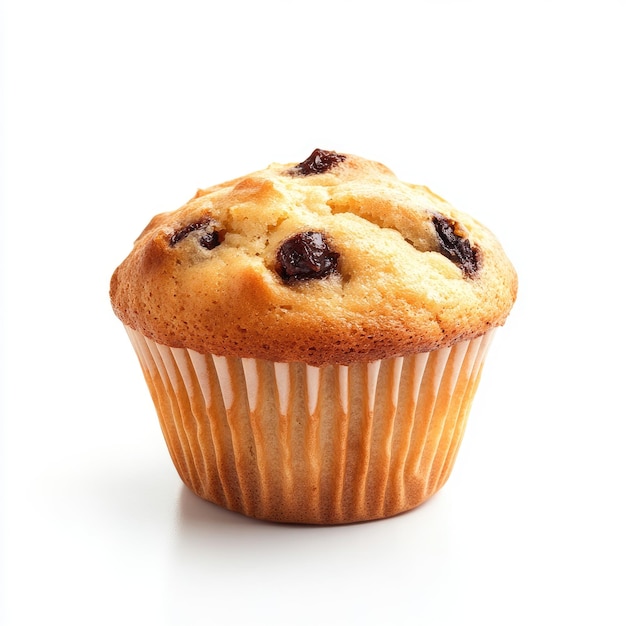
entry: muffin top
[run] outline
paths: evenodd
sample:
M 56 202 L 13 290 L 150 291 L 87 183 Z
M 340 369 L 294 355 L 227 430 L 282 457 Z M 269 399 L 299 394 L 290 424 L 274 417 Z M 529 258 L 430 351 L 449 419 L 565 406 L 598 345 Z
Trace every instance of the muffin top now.
M 484 334 L 492 328 L 504 324 L 517 293 L 517 274 L 493 234 L 477 221 L 458 211 L 426 187 L 402 182 L 385 165 L 352 155 L 316 149 L 303 163 L 272 164 L 268 168 L 200 191 L 180 209 L 155 216 L 136 240 L 133 250 L 112 276 L 110 294 L 114 312 L 127 325 L 160 344 L 219 355 L 305 363 L 316 366 L 353 363 L 429 351 Z

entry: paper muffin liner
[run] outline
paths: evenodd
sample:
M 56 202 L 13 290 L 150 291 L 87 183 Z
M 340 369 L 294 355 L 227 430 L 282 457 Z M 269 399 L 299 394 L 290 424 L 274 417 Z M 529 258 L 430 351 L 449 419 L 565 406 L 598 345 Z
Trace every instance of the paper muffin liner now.
M 152 397 L 171 458 L 183 482 L 200 497 L 231 510 L 260 519 L 293 523 L 336 524 L 388 517 L 416 507 L 440 489 L 450 475 L 465 429 L 467 417 L 493 333 L 431 352 L 366 363 L 314 367 L 299 363 L 284 363 L 201 354 L 191 350 L 162 346 L 127 327 Z

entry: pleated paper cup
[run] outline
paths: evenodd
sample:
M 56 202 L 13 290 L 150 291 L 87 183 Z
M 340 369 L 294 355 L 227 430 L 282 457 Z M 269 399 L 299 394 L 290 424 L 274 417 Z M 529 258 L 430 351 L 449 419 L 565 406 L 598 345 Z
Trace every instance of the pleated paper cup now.
M 436 351 L 372 362 L 318 368 L 299 363 L 284 363 L 201 354 L 191 350 L 162 346 L 127 327 L 152 396 L 171 458 L 183 482 L 200 497 L 247 516 L 272 521 L 317 524 L 337 524 L 390 517 L 418 506 L 441 488 L 450 475 L 461 441 L 492 333 Z

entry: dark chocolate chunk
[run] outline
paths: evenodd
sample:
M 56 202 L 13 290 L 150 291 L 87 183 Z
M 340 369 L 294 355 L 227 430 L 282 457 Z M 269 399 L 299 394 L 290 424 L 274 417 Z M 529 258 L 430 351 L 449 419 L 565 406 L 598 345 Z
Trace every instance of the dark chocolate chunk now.
M 478 271 L 481 265 L 479 249 L 476 247 L 472 247 L 468 239 L 464 237 L 458 223 L 451 219 L 439 214 L 433 214 L 432 221 L 434 226 L 440 243 L 440 252 L 459 267 L 460 267 L 466 277 L 473 277 Z
M 324 234 L 316 231 L 308 231 L 295 234 L 283 242 L 278 250 L 276 257 L 276 271 L 286 283 L 297 280 L 307 280 L 315 278 L 322 278 L 336 271 L 339 255 L 330 248 Z
M 328 151 L 315 149 L 309 157 L 304 161 L 286 171 L 289 176 L 306 176 L 324 173 L 332 168 L 346 159 L 346 156 L 337 153 L 333 151 Z
M 174 246 L 193 232 L 200 231 L 198 238 L 198 244 L 206 249 L 210 250 L 216 247 L 222 242 L 223 238 L 220 232 L 213 229 L 214 221 L 209 217 L 203 219 L 188 225 L 173 234 L 170 239 L 170 246 Z

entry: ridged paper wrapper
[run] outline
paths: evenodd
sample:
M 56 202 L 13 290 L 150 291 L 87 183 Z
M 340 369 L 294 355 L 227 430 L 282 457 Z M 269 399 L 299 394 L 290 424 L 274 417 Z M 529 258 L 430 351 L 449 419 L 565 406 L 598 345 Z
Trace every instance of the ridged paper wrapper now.
M 337 524 L 391 517 L 419 505 L 444 486 L 455 462 L 492 333 L 434 351 L 366 363 L 314 367 L 301 363 L 281 363 L 249 358 L 223 357 L 163 346 L 126 327 L 152 396 L 170 455 L 183 482 L 201 498 L 250 517 L 281 522 L 320 524 Z

